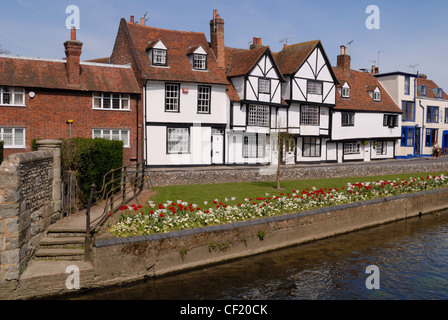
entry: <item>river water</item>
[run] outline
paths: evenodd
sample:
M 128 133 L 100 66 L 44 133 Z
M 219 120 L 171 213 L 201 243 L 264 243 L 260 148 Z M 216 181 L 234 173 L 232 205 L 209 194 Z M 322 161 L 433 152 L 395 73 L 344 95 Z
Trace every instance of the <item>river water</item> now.
M 448 211 L 441 214 L 433 214 L 392 223 L 269 253 L 263 254 L 216 266 L 209 267 L 177 275 L 147 281 L 129 286 L 95 291 L 83 294 L 74 299 L 107 300 L 264 300 L 380 300 L 386 299 L 397 300 L 448 300 Z M 377 275 L 375 283 L 379 285 L 379 289 L 367 289 L 366 282 L 373 283 L 370 278 Z M 378 266 L 375 274 L 366 273 L 367 266 Z

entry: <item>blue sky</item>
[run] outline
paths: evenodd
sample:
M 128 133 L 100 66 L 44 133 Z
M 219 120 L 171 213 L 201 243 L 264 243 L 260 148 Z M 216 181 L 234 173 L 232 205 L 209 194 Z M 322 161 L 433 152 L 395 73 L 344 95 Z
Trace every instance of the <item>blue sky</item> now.
M 253 37 L 262 37 L 264 45 L 269 45 L 273 51 L 280 51 L 283 45 L 282 40 L 288 38 L 290 44 L 320 39 L 332 64 L 336 65 L 336 58 L 340 51 L 340 46 L 353 41 L 350 48 L 353 69 L 370 68 L 380 56 L 380 72 L 400 71 L 409 72 L 418 71 L 427 75 L 448 92 L 448 36 L 447 1 L 441 0 L 420 1 L 388 0 L 274 0 L 167 0 L 161 1 L 147 0 L 143 1 L 137 0 L 118 1 L 114 0 L 9 0 L 4 2 L 0 14 L 0 45 L 15 55 L 48 58 L 61 58 L 65 57 L 63 44 L 70 36 L 65 26 L 67 5 L 77 5 L 81 14 L 81 28 L 78 32 L 78 39 L 84 43 L 82 60 L 109 56 L 113 47 L 120 19 L 134 15 L 137 20 L 147 12 L 149 20 L 147 24 L 156 27 L 179 30 L 204 32 L 209 40 L 209 24 L 214 6 L 225 21 L 225 38 L 227 46 L 247 48 Z M 370 30 L 366 28 L 366 8 L 370 5 L 376 5 L 380 10 L 380 30 Z M 417 65 L 414 70 L 410 65 Z

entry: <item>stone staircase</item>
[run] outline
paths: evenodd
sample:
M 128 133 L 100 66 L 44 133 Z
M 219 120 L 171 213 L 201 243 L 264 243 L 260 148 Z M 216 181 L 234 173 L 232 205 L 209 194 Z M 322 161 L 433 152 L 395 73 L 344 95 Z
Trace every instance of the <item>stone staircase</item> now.
M 83 261 L 85 256 L 84 248 L 85 236 L 85 230 L 77 229 L 63 229 L 50 227 L 45 236 L 40 240 L 40 247 L 35 254 L 35 259 L 40 260 L 67 261 Z

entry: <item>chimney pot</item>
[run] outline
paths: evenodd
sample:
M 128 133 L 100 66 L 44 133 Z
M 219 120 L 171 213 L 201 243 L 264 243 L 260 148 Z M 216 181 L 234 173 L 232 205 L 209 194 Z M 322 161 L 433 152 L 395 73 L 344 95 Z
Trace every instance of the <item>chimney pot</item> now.
M 130 18 L 130 22 L 132 23 L 136 22 L 135 21 L 133 14 Z
M 341 55 L 346 55 L 347 54 L 347 50 L 346 46 L 342 45 L 341 48 Z
M 283 49 L 286 49 L 287 45 L 286 42 L 283 47 Z
M 74 26 L 71 30 L 71 35 L 70 39 L 72 40 L 76 40 L 76 29 Z
M 141 19 L 141 25 L 145 25 L 145 19 L 143 16 Z

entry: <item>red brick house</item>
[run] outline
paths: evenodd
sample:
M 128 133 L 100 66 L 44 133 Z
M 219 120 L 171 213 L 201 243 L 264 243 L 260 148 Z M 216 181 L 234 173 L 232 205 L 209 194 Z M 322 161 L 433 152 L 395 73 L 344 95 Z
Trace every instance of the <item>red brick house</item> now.
M 5 142 L 5 157 L 11 154 L 31 151 L 32 139 L 56 139 L 74 137 L 117 139 L 123 140 L 125 145 L 124 154 L 125 163 L 142 160 L 142 142 L 141 135 L 142 111 L 141 92 L 133 71 L 129 65 L 116 65 L 80 61 L 83 43 L 76 39 L 76 29 L 71 31 L 71 39 L 65 42 L 66 59 L 57 60 L 0 55 L 0 139 Z

